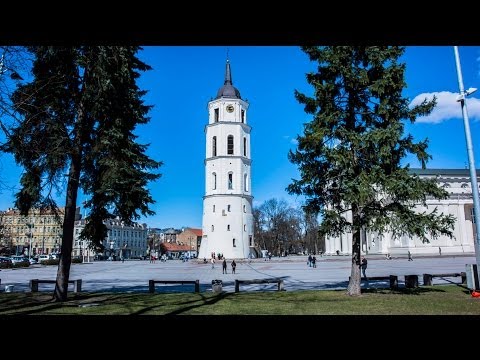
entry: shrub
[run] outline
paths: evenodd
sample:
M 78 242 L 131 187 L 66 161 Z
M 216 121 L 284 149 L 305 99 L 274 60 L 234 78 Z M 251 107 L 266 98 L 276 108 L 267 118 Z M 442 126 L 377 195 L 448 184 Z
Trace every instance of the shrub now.
M 49 259 L 47 260 L 42 260 L 40 263 L 43 265 L 58 265 L 59 263 L 59 259 Z
M 76 258 L 72 258 L 72 263 L 82 263 L 82 259 L 79 257 L 74 257 Z
M 30 265 L 29 261 L 22 261 L 18 263 L 14 263 L 12 267 L 15 268 L 29 267 Z
M 0 269 L 12 268 L 13 267 L 12 263 L 8 262 L 0 262 Z

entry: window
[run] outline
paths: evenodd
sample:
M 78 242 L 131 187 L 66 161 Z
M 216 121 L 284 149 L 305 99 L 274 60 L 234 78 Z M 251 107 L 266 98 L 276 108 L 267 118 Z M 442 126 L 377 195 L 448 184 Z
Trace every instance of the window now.
M 230 225 L 228 223 L 227 227 L 227 231 L 230 231 Z
M 227 154 L 229 155 L 233 155 L 234 153 L 234 139 L 233 135 L 229 135 L 227 138 Z
M 253 246 L 253 238 L 251 234 L 249 237 L 249 242 L 250 246 Z
M 213 173 L 212 174 L 212 189 L 215 190 L 216 190 L 217 181 L 217 177 L 215 172 Z
M 244 186 L 245 192 L 248 192 L 248 181 L 247 174 L 244 174 Z
M 213 136 L 212 143 L 212 156 L 217 156 L 217 137 L 215 136 Z
M 241 122 L 244 123 L 245 121 L 245 112 L 242 108 L 241 113 Z
M 233 247 L 236 247 L 236 241 L 234 237 L 233 240 Z
M 243 144 L 244 156 L 247 156 L 247 140 L 245 136 L 243 139 Z
M 243 212 L 246 213 L 246 205 L 243 205 Z
M 215 212 L 215 205 L 213 205 L 213 212 Z
M 214 232 L 214 225 L 211 225 L 211 231 Z
M 244 224 L 244 230 L 246 233 L 246 224 Z
M 233 173 L 229 172 L 231 173 L 228 173 L 228 188 L 229 190 L 233 189 Z
M 231 205 L 227 205 L 227 211 L 230 212 L 231 210 Z
M 214 110 L 214 121 L 217 122 L 219 121 L 219 109 L 217 108 L 215 109 Z

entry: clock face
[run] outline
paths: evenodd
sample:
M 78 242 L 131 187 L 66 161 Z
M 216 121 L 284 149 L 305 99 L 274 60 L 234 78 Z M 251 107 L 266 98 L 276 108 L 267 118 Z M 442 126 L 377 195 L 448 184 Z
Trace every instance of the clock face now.
M 235 110 L 234 109 L 233 105 L 228 105 L 226 108 L 227 112 L 231 113 Z

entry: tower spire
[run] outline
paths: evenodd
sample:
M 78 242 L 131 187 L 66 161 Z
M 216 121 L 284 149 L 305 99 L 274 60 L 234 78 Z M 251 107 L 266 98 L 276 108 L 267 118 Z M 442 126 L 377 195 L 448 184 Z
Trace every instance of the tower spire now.
M 233 85 L 231 73 L 230 62 L 228 56 L 228 50 L 227 52 L 226 69 L 225 74 L 225 78 L 224 85 Z
M 241 99 L 240 93 L 238 89 L 236 89 L 233 85 L 231 70 L 229 57 L 228 50 L 227 51 L 227 55 L 225 72 L 224 85 L 218 90 L 216 99 L 223 97 L 228 98 L 234 98 Z

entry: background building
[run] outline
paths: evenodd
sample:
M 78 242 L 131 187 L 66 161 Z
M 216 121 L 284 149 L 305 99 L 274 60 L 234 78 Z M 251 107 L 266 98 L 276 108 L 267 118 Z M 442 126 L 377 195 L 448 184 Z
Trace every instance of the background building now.
M 441 236 L 435 240 L 431 239 L 429 243 L 424 243 L 416 237 L 403 236 L 395 239 L 391 233 L 385 233 L 361 232 L 361 252 L 365 254 L 378 254 L 405 255 L 410 251 L 412 255 L 418 254 L 427 255 L 438 255 L 440 246 L 442 254 L 475 253 L 474 242 L 476 231 L 473 214 L 473 201 L 469 170 L 465 169 L 411 169 L 411 172 L 425 178 L 435 178 L 438 184 L 449 192 L 449 198 L 444 200 L 427 199 L 427 207 L 417 206 L 418 211 L 433 211 L 436 207 L 440 213 L 454 215 L 456 219 L 453 233 L 455 237 L 451 239 L 446 236 Z M 352 248 L 352 233 L 345 233 L 338 237 L 327 236 L 325 242 L 327 254 L 351 254 Z M 352 221 L 351 212 L 347 214 L 347 220 Z M 477 179 L 480 173 L 477 169 Z
M 135 223 L 131 226 L 126 225 L 118 218 L 114 219 L 105 220 L 104 223 L 107 227 L 107 237 L 103 243 L 105 250 L 102 255 L 107 256 L 114 256 L 119 258 L 123 256 L 123 258 L 128 259 L 135 257 L 141 257 L 147 254 L 148 241 L 147 240 L 147 225 Z M 80 256 L 86 261 L 90 261 L 95 254 L 88 248 L 89 240 L 80 240 L 79 236 L 85 225 L 85 220 L 82 219 L 75 222 L 74 235 L 74 242 L 72 250 L 72 256 Z
M 177 243 L 183 245 L 187 245 L 190 258 L 197 257 L 199 247 L 201 242 L 202 236 L 202 229 L 190 228 L 184 228 L 180 234 L 176 235 Z
M 31 255 L 58 253 L 61 251 L 61 245 L 64 211 L 64 207 L 58 209 L 57 215 L 52 209 L 31 209 L 26 216 L 21 215 L 19 210 L 10 208 L 8 210 L 0 212 L 0 224 L 3 234 L 2 238 L 3 246 L 9 247 L 15 254 L 24 254 L 28 256 L 31 247 Z M 77 220 L 81 218 L 79 206 L 77 207 L 75 217 Z

